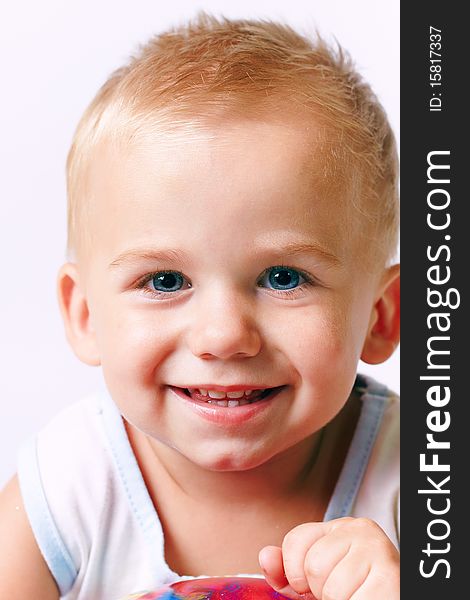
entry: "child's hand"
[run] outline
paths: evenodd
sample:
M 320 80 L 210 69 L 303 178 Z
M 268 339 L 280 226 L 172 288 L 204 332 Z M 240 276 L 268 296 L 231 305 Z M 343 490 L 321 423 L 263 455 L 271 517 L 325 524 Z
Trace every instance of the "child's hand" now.
M 259 555 L 259 560 L 267 581 L 274 589 L 296 600 L 301 597 L 305 600 L 398 600 L 400 596 L 399 585 L 399 553 L 382 529 L 373 520 L 347 517 L 326 522 L 301 524 L 293 529 L 285 536 L 282 547 L 268 546 L 262 549 Z

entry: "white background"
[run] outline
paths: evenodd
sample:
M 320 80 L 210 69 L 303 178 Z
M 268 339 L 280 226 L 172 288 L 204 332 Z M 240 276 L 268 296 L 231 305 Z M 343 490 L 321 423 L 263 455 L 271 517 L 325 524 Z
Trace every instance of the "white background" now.
M 399 2 L 379 0 L 268 0 L 216 0 L 159 2 L 148 0 L 18 0 L 4 5 L 0 26 L 0 155 L 1 161 L 0 194 L 0 262 L 1 320 L 0 363 L 1 367 L 0 426 L 0 487 L 14 471 L 18 448 L 21 442 L 49 420 L 60 409 L 101 384 L 101 370 L 83 365 L 74 357 L 65 340 L 55 294 L 56 273 L 65 256 L 66 210 L 64 163 L 73 132 L 81 113 L 110 72 L 120 65 L 134 49 L 151 35 L 192 16 L 200 9 L 230 17 L 263 17 L 286 22 L 305 32 L 314 31 L 315 27 L 330 40 L 333 34 L 355 59 L 359 69 L 372 85 L 384 105 L 396 134 L 399 123 Z M 398 353 L 383 365 L 373 367 L 361 365 L 361 369 L 399 391 Z

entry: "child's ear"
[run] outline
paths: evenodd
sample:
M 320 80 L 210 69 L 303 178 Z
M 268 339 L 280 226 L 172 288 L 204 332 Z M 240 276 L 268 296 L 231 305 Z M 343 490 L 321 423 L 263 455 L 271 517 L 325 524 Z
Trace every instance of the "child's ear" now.
M 100 366 L 100 358 L 94 330 L 91 321 L 86 297 L 82 290 L 77 265 L 73 263 L 66 263 L 59 269 L 57 284 L 57 290 L 60 309 L 64 323 L 67 340 L 78 358 L 83 362 L 92 366 Z
M 367 336 L 362 350 L 361 359 L 365 362 L 371 364 L 376 364 L 381 363 L 390 357 L 399 343 L 400 335 L 400 269 L 398 264 L 385 270 L 385 272 L 380 283 L 378 295 L 373 307 Z

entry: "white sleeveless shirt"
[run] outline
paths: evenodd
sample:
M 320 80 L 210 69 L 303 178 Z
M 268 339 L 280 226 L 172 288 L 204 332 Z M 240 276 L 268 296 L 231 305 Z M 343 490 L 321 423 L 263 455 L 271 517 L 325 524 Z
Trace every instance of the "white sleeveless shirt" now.
M 23 500 L 38 545 L 64 599 L 69 600 L 116 600 L 125 595 L 158 588 L 162 585 L 190 577 L 173 572 L 165 561 L 163 531 L 128 439 L 121 415 L 107 392 L 103 390 L 65 409 L 37 435 L 23 446 L 20 452 L 18 473 Z M 383 386 L 369 378 L 358 376 L 355 388 L 362 400 L 361 412 L 346 459 L 324 517 L 328 520 L 348 515 L 368 517 L 376 521 L 398 547 L 399 535 L 399 399 Z

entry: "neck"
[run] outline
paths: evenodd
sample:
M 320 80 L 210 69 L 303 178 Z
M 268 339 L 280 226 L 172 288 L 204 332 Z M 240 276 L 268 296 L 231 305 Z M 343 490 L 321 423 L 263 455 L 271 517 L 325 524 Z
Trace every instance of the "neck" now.
M 149 437 L 125 422 L 128 436 L 146 484 L 153 499 L 163 490 L 201 505 L 214 507 L 238 505 L 265 507 L 290 500 L 310 497 L 315 489 L 315 496 L 327 501 L 332 492 L 346 455 L 360 411 L 359 397 L 353 397 L 330 423 L 298 444 L 256 468 L 244 471 L 211 471 L 192 462 L 177 451 Z
M 317 432 L 293 447 L 256 468 L 243 471 L 211 471 L 192 462 L 177 451 L 149 437 L 126 424 L 127 431 L 148 487 L 152 487 L 152 481 L 162 482 L 163 477 L 166 484 L 172 486 L 174 490 L 196 502 L 224 504 L 252 504 L 254 499 L 260 503 L 272 503 L 274 499 L 282 501 L 302 493 L 303 489 L 311 488 L 311 483 L 322 441 L 322 431 Z

